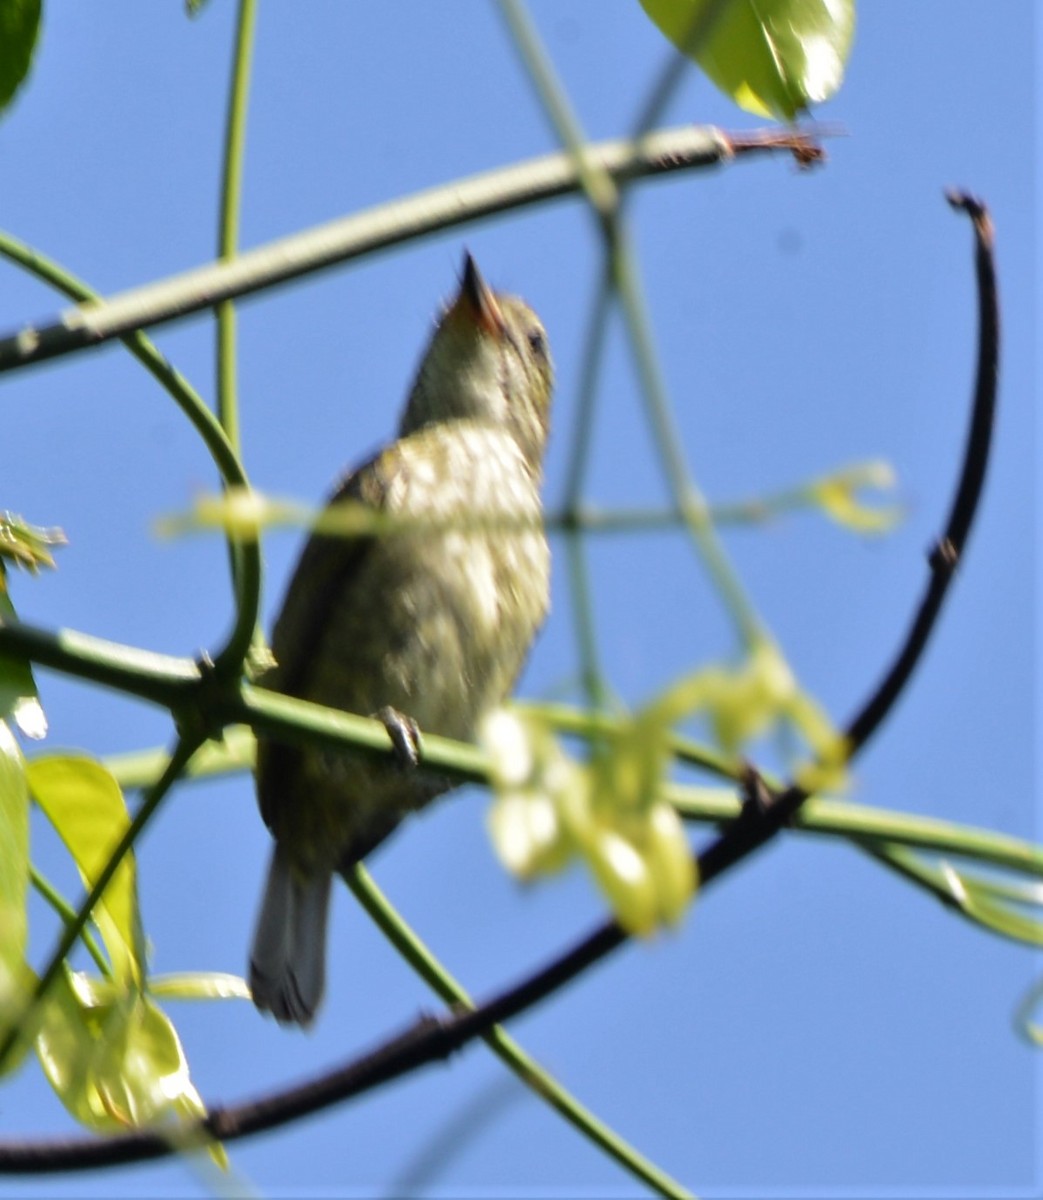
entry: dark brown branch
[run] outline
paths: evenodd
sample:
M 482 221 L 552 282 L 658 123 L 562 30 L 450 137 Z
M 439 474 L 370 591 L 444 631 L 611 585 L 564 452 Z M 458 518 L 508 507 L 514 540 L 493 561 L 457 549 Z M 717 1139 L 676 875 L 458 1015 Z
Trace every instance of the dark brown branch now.
M 960 478 L 945 531 L 930 554 L 930 578 L 921 604 L 900 653 L 883 681 L 849 726 L 848 735 L 853 750 L 859 749 L 877 728 L 908 681 L 925 648 L 963 552 L 981 496 L 991 444 L 997 394 L 1000 343 L 999 314 L 991 219 L 982 202 L 964 193 L 949 192 L 946 197 L 954 209 L 965 211 L 973 222 L 976 241 L 976 269 L 979 303 L 978 361 L 972 415 Z
M 372 1052 L 318 1078 L 253 1102 L 212 1110 L 195 1135 L 197 1141 L 213 1136 L 225 1142 L 281 1126 L 295 1119 L 367 1091 L 429 1063 L 445 1058 L 496 1025 L 535 1005 L 627 941 L 620 926 L 608 921 L 536 974 L 476 1009 L 457 1009 L 441 1018 L 426 1016 Z M 999 324 L 991 223 L 983 204 L 964 194 L 953 194 L 949 203 L 969 215 L 974 225 L 980 318 L 977 378 L 969 436 L 960 477 L 946 529 L 930 559 L 931 572 L 925 593 L 892 667 L 846 729 L 852 755 L 857 754 L 888 715 L 922 655 L 966 541 L 980 499 L 990 447 L 998 378 Z M 191 1144 L 185 1138 L 176 1143 L 151 1133 L 134 1133 L 108 1139 L 74 1139 L 0 1144 L 0 1173 L 38 1173 L 79 1170 L 159 1158 Z M 792 819 L 807 795 L 795 785 L 776 795 L 760 790 L 755 775 L 751 777 L 750 797 L 741 817 L 697 857 L 703 887 L 775 836 Z

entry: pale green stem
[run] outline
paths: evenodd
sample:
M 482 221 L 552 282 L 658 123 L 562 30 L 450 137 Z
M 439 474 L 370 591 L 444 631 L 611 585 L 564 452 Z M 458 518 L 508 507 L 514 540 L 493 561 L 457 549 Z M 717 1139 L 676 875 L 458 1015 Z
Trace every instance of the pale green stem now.
M 561 86 L 525 7 L 519 0 L 498 0 L 498 6 L 557 136 L 576 164 L 581 186 L 590 204 L 603 223 L 609 223 L 614 219 L 619 203 L 619 191 L 610 175 L 591 153 L 581 125 L 572 110 L 567 94 Z
M 140 332 L 126 332 L 121 339 L 132 354 L 168 392 L 200 435 L 225 483 L 246 486 L 247 480 L 237 455 L 220 424 L 202 398 L 181 374 L 169 363 L 150 339 Z M 80 302 L 101 302 L 101 296 L 83 281 L 49 258 L 8 233 L 0 230 L 0 254 L 21 266 L 36 277 L 52 286 L 70 298 Z
M 748 600 L 710 520 L 708 505 L 688 471 L 681 448 L 682 440 L 674 419 L 654 342 L 651 324 L 639 279 L 637 266 L 626 231 L 621 229 L 614 245 L 616 282 L 630 334 L 648 416 L 670 490 L 684 518 L 703 561 L 737 627 L 747 651 L 767 634 Z
M 233 71 L 226 124 L 218 248 L 218 261 L 231 261 L 238 252 L 246 123 L 256 11 L 255 0 L 240 0 Z M 234 306 L 229 299 L 217 304 L 218 339 L 217 348 L 217 409 L 219 418 L 233 447 L 239 452 L 240 442 L 236 371 L 236 326 Z
M 227 112 L 219 232 L 218 261 L 231 262 L 236 258 L 238 251 L 247 110 L 256 14 L 256 0 L 240 0 L 232 81 Z M 242 541 L 229 534 L 228 545 L 237 607 L 235 624 L 226 645 L 214 661 L 218 674 L 230 675 L 240 672 L 257 631 L 262 580 L 260 550 L 256 541 Z M 236 453 L 240 454 L 240 427 L 237 382 L 237 348 L 236 315 L 232 299 L 224 299 L 217 304 L 217 410 L 219 419 Z
M 56 913 L 65 925 L 75 919 L 75 910 L 54 886 L 36 867 L 30 866 L 30 880 L 34 889 Z M 89 928 L 85 927 L 79 933 L 80 939 L 104 977 L 111 978 L 112 972 L 108 961 Z
M 607 708 L 607 691 L 600 664 L 597 638 L 594 625 L 594 608 L 590 589 L 584 543 L 580 535 L 570 531 L 566 540 L 573 622 L 576 637 L 582 686 L 589 705 L 596 710 Z
M 673 498 L 684 517 L 698 551 L 734 622 L 747 651 L 767 635 L 749 602 L 710 522 L 707 505 L 688 471 L 658 359 L 636 263 L 620 210 L 620 189 L 607 193 L 605 172 L 592 169 L 585 136 L 534 29 L 517 0 L 500 0 L 500 7 L 511 28 L 515 44 L 546 114 L 575 162 L 587 198 L 602 224 L 611 282 L 619 293 L 639 373 L 648 419 Z
M 210 453 L 225 486 L 249 487 L 248 481 L 236 451 L 216 417 L 192 386 L 165 358 L 154 344 L 141 331 L 129 331 L 120 336 L 123 343 L 171 396 L 199 434 Z M 233 627 L 225 648 L 217 656 L 215 663 L 221 670 L 238 669 L 245 651 L 239 649 L 245 635 L 247 647 L 257 621 L 260 585 L 260 552 L 257 544 L 235 547 L 233 561 L 238 563 L 235 584 L 237 606 Z M 53 261 L 8 234 L 0 232 L 0 253 L 72 298 L 84 302 L 100 300 L 98 295 L 87 285 Z
M 909 847 L 920 851 L 971 859 L 980 864 L 1013 870 L 1043 879 L 1043 848 L 1018 838 L 984 829 L 887 809 L 813 797 L 802 806 L 794 825 L 795 830 L 805 833 L 838 837 L 857 843 L 875 843 Z M 732 821 L 739 816 L 741 804 L 731 789 L 692 788 L 685 785 L 671 783 L 664 786 L 663 796 L 687 819 L 714 822 Z
M 612 297 L 607 261 L 603 268 L 604 276 L 597 286 L 584 341 L 574 426 L 570 441 L 571 447 L 564 492 L 564 509 L 567 516 L 575 515 L 583 499 L 585 478 L 590 458 L 600 371 L 603 361 Z
M 546 1101 L 583 1135 L 613 1158 L 622 1167 L 661 1195 L 688 1198 L 691 1194 L 628 1144 L 586 1108 L 550 1075 L 499 1026 L 494 1026 L 482 1038 L 508 1068 L 541 1099 Z M 448 1005 L 472 1007 L 471 997 L 435 957 L 390 903 L 363 867 L 359 865 L 345 876 L 348 886 L 370 916 L 407 962 Z
M 46 631 L 20 622 L 0 625 L 0 653 L 29 661 L 74 677 L 97 683 L 163 706 L 175 713 L 201 682 L 202 676 L 198 664 L 192 661 L 105 640 L 71 630 Z
M 954 857 L 1043 879 L 1043 849 L 1029 842 L 992 831 L 896 811 L 813 797 L 804 804 L 794 826 L 794 832 L 844 839 L 871 853 L 904 847 L 933 855 Z M 667 781 L 661 795 L 687 820 L 717 824 L 731 822 L 739 817 L 742 808 L 734 787 L 701 787 Z M 317 706 L 287 700 L 285 706 L 273 705 L 270 714 L 278 707 L 320 717 L 316 722 L 301 720 L 298 732 L 325 730 L 329 744 L 364 744 L 374 753 L 387 752 L 386 734 L 378 722 L 331 712 L 326 720 Z M 224 743 L 209 743 L 195 755 L 185 772 L 186 778 L 201 779 L 249 769 L 252 763 L 253 739 L 247 728 L 229 728 Z M 594 740 L 625 727 L 628 718 L 575 709 L 561 704 L 518 704 L 518 708 L 546 721 L 561 734 Z M 145 786 L 154 782 L 166 768 L 170 757 L 159 749 L 112 757 L 105 761 L 124 788 Z M 434 738 L 431 748 L 432 763 L 481 783 L 487 776 L 488 762 L 477 748 L 460 745 L 463 757 L 453 754 L 458 744 Z M 677 760 L 729 777 L 734 768 L 718 753 L 675 734 L 670 743 Z M 910 870 L 903 872 L 909 880 L 938 894 L 937 880 L 930 867 L 920 866 L 918 874 Z M 895 868 L 894 858 L 882 864 Z M 285 737 L 289 721 L 280 726 Z M 257 698 L 251 706 L 259 712 Z
M 0 371 L 12 370 L 58 356 L 94 348 L 115 337 L 212 307 L 223 300 L 248 294 L 427 235 L 574 193 L 581 188 L 576 163 L 565 153 L 556 153 L 436 187 L 286 237 L 242 253 L 231 262 L 213 263 L 92 303 L 65 310 L 50 321 L 27 325 L 0 340 Z M 598 143 L 587 148 L 590 157 L 617 181 L 729 164 L 741 156 L 806 148 L 810 142 L 805 135 L 771 133 L 732 138 L 717 128 L 687 127 L 650 134 L 636 145 L 628 140 Z

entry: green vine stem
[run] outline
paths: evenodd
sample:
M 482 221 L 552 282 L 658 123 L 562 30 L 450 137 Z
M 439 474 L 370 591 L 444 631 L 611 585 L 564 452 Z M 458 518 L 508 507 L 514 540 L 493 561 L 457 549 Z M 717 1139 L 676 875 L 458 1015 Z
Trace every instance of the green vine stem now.
M 34 889 L 66 925 L 75 920 L 76 916 L 75 911 L 58 890 L 36 867 L 30 865 L 30 880 Z M 85 926 L 80 930 L 79 937 L 104 978 L 110 978 L 112 974 L 111 968 L 102 950 L 90 929 Z
M 1043 848 L 1005 834 L 895 810 L 815 797 L 807 801 L 794 821 L 794 833 L 845 839 L 912 883 L 951 903 L 951 880 L 943 879 L 941 869 L 897 858 L 901 848 L 925 854 L 950 857 L 1043 880 Z M 671 781 L 664 783 L 662 794 L 687 821 L 726 825 L 738 819 L 742 807 L 733 787 L 699 786 Z M 228 728 L 223 741 L 206 743 L 187 765 L 185 778 L 202 780 L 248 769 L 252 766 L 254 738 L 246 726 Z M 624 718 L 572 708 L 565 705 L 525 704 L 517 706 L 544 718 L 561 733 L 582 738 L 600 737 L 620 728 Z M 165 751 L 154 749 L 109 757 L 104 762 L 124 788 L 149 786 L 161 775 L 170 759 Z M 455 756 L 456 744 L 433 738 L 430 753 L 448 771 L 455 770 L 458 778 L 482 782 L 487 764 L 479 750 L 464 745 L 465 756 Z M 714 750 L 677 735 L 672 747 L 676 760 L 730 778 L 732 767 Z M 379 723 L 344 715 L 345 721 L 332 721 L 325 727 L 328 736 L 343 744 L 364 729 L 372 753 L 388 752 L 386 735 Z M 268 710 L 270 719 L 285 708 L 279 703 Z M 963 909 L 960 913 L 981 924 L 974 912 Z M 254 688 L 254 705 L 268 703 L 259 700 L 260 690 Z M 304 702 L 287 701 L 285 709 L 292 709 Z
M 73 677 L 99 684 L 165 707 L 175 713 L 202 683 L 203 676 L 197 663 L 190 659 L 172 656 L 106 640 L 72 630 L 62 629 L 52 632 L 19 621 L 0 625 L 0 654 L 23 659 Z
M 218 243 L 218 262 L 233 262 L 238 250 L 247 109 L 256 13 L 256 0 L 240 0 L 233 69 L 226 126 Z M 242 540 L 229 535 L 229 551 L 236 602 L 236 618 L 229 638 L 215 660 L 215 670 L 221 677 L 240 673 L 257 629 L 262 579 L 260 548 L 256 540 Z M 216 396 L 218 418 L 233 448 L 240 454 L 240 428 L 237 379 L 237 325 L 234 304 L 229 298 L 216 304 L 217 334 Z
M 483 1035 L 483 1040 L 508 1068 L 541 1099 L 548 1103 L 581 1133 L 637 1178 L 662 1195 L 672 1197 L 690 1197 L 690 1193 L 628 1144 L 577 1100 L 550 1075 L 498 1025 Z M 471 1007 L 472 1000 L 460 983 L 445 969 L 387 899 L 363 866 L 356 866 L 345 880 L 360 904 L 416 973 L 449 1005 Z
M 196 430 L 210 454 L 225 486 L 245 488 L 250 485 L 237 452 L 220 423 L 198 393 L 166 359 L 146 335 L 138 330 L 121 335 L 122 342 L 169 394 Z M 223 672 L 230 664 L 239 670 L 257 620 L 260 588 L 260 548 L 254 544 L 232 544 L 235 578 L 236 614 L 226 647 L 216 656 Z M 0 254 L 75 300 L 98 302 L 101 298 L 89 286 L 55 262 L 7 233 L 0 230 Z
M 218 261 L 227 262 L 234 260 L 238 252 L 246 124 L 256 13 L 256 0 L 240 0 L 232 77 L 226 122 L 218 243 Z M 232 446 L 239 452 L 240 442 L 236 371 L 236 323 L 234 306 L 228 299 L 216 304 L 218 331 L 217 354 L 217 408 L 218 416 Z
M 248 486 L 248 481 L 237 454 L 220 423 L 195 389 L 168 361 L 149 338 L 140 332 L 127 331 L 120 337 L 128 349 L 170 395 L 199 434 L 224 482 L 231 485 Z M 72 299 L 85 303 L 104 303 L 101 296 L 83 281 L 51 259 L 7 232 L 0 230 L 0 254 Z
M 619 297 L 638 371 L 646 414 L 670 491 L 704 563 L 735 624 L 746 649 L 765 639 L 766 633 L 731 566 L 709 518 L 709 509 L 687 466 L 656 349 L 637 264 L 621 209 L 621 192 L 590 148 L 535 30 L 519 0 L 500 0 L 499 8 L 512 33 L 514 43 L 545 112 L 574 163 L 583 190 L 600 223 L 606 257 L 606 282 Z M 574 501 L 583 469 L 576 450 L 570 475 L 570 495 Z M 591 325 L 591 342 L 601 341 L 601 322 L 596 318 L 603 301 L 598 297 Z

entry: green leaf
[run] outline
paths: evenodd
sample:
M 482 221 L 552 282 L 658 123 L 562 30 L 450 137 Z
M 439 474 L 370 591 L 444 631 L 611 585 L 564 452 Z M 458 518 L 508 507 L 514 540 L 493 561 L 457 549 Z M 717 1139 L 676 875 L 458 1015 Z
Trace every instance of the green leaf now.
M 200 1096 L 190 1081 L 187 1063 L 175 1029 L 166 1014 L 137 989 L 126 990 L 109 981 L 94 979 L 65 967 L 52 988 L 35 1048 L 46 1077 L 69 1112 L 84 1125 L 104 1132 L 159 1126 L 176 1134 L 177 1123 L 198 1120 L 207 1114 Z M 215 1144 L 210 1152 L 224 1166 L 224 1150 Z
M 27 938 L 26 904 L 29 873 L 29 837 L 28 814 L 29 797 L 25 774 L 25 764 L 19 747 L 7 723 L 0 721 L 0 1033 L 20 1017 L 31 989 L 32 977 L 25 961 Z M 5 1070 L 12 1071 L 29 1046 L 25 1043 L 7 1059 Z
M 1043 921 L 1024 914 L 1008 903 L 992 898 L 1001 890 L 989 881 L 981 880 L 970 874 L 958 871 L 949 863 L 943 860 L 940 865 L 941 874 L 945 881 L 950 902 L 971 919 L 994 932 L 1011 939 L 1035 946 L 1043 946 Z M 1033 903 L 1031 899 L 1018 897 L 1017 903 Z
M 859 533 L 876 534 L 887 532 L 895 526 L 902 516 L 902 510 L 896 505 L 881 506 L 866 504 L 860 497 L 860 492 L 866 489 L 884 491 L 894 488 L 894 474 L 887 463 L 872 462 L 857 465 L 814 481 L 805 488 L 805 495 L 810 502 L 817 505 L 833 520 L 842 526 Z
M 640 0 L 643 7 L 662 32 L 684 53 L 695 60 L 720 90 L 731 96 L 740 107 L 760 115 L 791 120 L 812 104 L 827 100 L 840 86 L 854 35 L 854 0 L 724 0 Z
M 250 990 L 245 980 L 238 976 L 220 972 L 196 972 L 150 977 L 147 990 L 154 996 L 181 1000 L 238 999 L 251 1000 Z
M 7 108 L 16 92 L 28 73 L 38 37 L 41 12 L 41 0 L 0 0 L 0 112 Z
M 1024 909 L 1039 909 L 1041 900 L 1038 883 L 1017 880 L 987 879 L 957 868 L 946 859 L 933 860 L 921 853 L 893 843 L 866 838 L 861 844 L 870 855 L 902 875 L 931 891 L 947 906 L 974 923 L 992 932 L 1019 942 L 1038 947 L 1043 946 L 1043 920 L 1029 915 Z
M 63 530 L 56 527 L 48 528 L 32 525 L 19 516 L 10 512 L 5 512 L 0 515 L 0 558 L 35 574 L 43 567 L 54 568 L 55 564 L 51 548 L 68 544 Z
M 0 719 L 11 717 L 26 736 L 36 739 L 42 738 L 47 733 L 47 721 L 40 703 L 29 661 L 0 655 Z M 2 570 L 0 570 L 0 625 L 17 619 L 13 605 L 7 592 Z
M 1037 981 L 1026 993 L 1019 1003 L 1013 1018 L 1014 1027 L 1027 1042 L 1037 1048 L 1043 1048 L 1043 1027 L 1033 1022 L 1032 1017 L 1043 999 L 1043 981 Z
M 87 885 L 91 887 L 107 864 L 113 850 L 129 825 L 129 817 L 121 790 L 112 774 L 101 764 L 83 755 L 51 755 L 30 762 L 27 771 L 30 791 L 72 855 Z M 132 853 L 122 860 L 93 914 L 102 935 L 118 981 L 141 984 L 144 953 L 137 901 L 135 868 Z

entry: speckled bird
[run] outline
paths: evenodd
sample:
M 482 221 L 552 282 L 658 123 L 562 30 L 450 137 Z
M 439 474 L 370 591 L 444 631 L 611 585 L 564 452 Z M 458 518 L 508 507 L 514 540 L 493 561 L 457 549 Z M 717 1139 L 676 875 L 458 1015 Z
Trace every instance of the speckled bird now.
M 348 476 L 328 503 L 359 502 L 390 520 L 379 536 L 311 535 L 294 573 L 271 639 L 276 664 L 263 682 L 282 693 L 384 720 L 402 761 L 370 759 L 344 751 L 259 740 L 256 770 L 258 804 L 275 843 L 251 954 L 250 981 L 255 1005 L 285 1024 L 309 1025 L 324 991 L 326 931 L 333 875 L 351 868 L 379 845 L 406 816 L 452 786 L 451 780 L 406 762 L 423 731 L 471 741 L 482 717 L 509 694 L 548 609 L 550 556 L 541 521 L 540 487 L 553 377 L 545 330 L 532 310 L 518 297 L 492 293 L 468 254 L 457 295 L 444 311 L 423 356 L 394 442 Z

